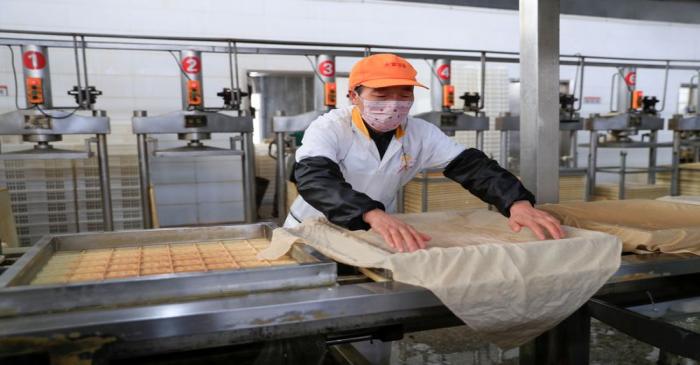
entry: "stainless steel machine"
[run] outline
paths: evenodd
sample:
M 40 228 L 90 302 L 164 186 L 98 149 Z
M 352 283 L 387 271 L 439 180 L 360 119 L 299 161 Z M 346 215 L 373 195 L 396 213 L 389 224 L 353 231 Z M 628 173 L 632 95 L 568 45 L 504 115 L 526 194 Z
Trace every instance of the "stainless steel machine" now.
M 158 116 L 148 116 L 146 111 L 141 110 L 135 111 L 132 120 L 133 133 L 137 135 L 141 194 L 144 225 L 147 229 L 152 227 L 151 205 L 149 162 L 149 158 L 236 155 L 242 156 L 243 189 L 245 213 L 245 222 L 251 223 L 257 219 L 255 192 L 255 160 L 252 136 L 253 130 L 253 118 L 240 108 L 242 96 L 247 96 L 234 81 L 233 73 L 238 81 L 237 68 L 234 64 L 236 55 L 235 46 L 229 43 L 229 66 L 231 78 L 231 88 L 225 88 L 218 95 L 224 99 L 224 108 L 205 108 L 203 94 L 203 80 L 202 55 L 200 51 L 188 50 L 181 51 L 178 63 L 181 73 L 182 110 Z M 169 149 L 159 149 L 156 139 L 149 137 L 157 134 L 176 134 L 179 139 L 187 142 L 185 146 Z M 235 133 L 241 136 L 230 138 L 230 149 L 207 146 L 202 142 L 210 139 L 213 133 Z
M 582 106 L 585 64 L 585 59 L 580 57 L 576 69 L 575 88 L 571 94 L 567 92 L 560 92 L 559 129 L 561 133 L 560 146 L 560 175 L 567 176 L 576 176 L 585 175 L 586 169 L 579 167 L 578 162 L 577 134 L 583 127 L 583 119 L 579 113 Z M 520 119 L 519 115 L 509 112 L 495 118 L 495 129 L 499 131 L 499 164 L 512 171 L 519 171 L 519 165 L 519 145 Z M 519 82 L 516 103 L 511 102 L 511 110 L 519 108 Z
M 637 72 L 635 67 L 619 67 L 612 77 L 610 105 L 611 113 L 607 115 L 592 114 L 585 122 L 585 129 L 590 131 L 589 156 L 588 160 L 587 201 L 592 197 L 596 183 L 596 176 L 597 172 L 614 173 L 619 175 L 619 199 L 625 199 L 625 175 L 632 173 L 648 173 L 647 183 L 651 185 L 655 184 L 657 172 L 668 171 L 671 169 L 657 166 L 657 149 L 663 147 L 672 147 L 672 143 L 658 143 L 657 138 L 658 131 L 663 129 L 665 120 L 657 115 L 664 110 L 670 63 L 666 62 L 666 66 L 662 106 L 657 109 L 656 104 L 660 101 L 654 96 L 644 96 L 642 91 L 636 89 Z M 620 148 L 620 167 L 597 167 L 597 153 L 599 148 Z M 626 166 L 627 148 L 643 148 L 649 150 L 648 168 L 634 168 Z M 640 131 L 649 131 L 641 136 L 641 140 L 635 141 L 631 137 L 639 134 Z
M 314 111 L 292 116 L 277 115 L 272 118 L 272 127 L 275 135 L 276 155 L 269 154 L 276 159 L 276 183 L 277 211 L 280 222 L 284 222 L 287 214 L 287 183 L 289 171 L 294 158 L 294 152 L 297 147 L 295 138 L 290 138 L 289 134 L 305 131 L 314 120 L 336 106 L 337 94 L 335 79 L 336 72 L 335 63 L 335 56 L 322 54 L 317 56 L 314 68 Z
M 453 109 L 455 102 L 455 92 L 454 87 L 451 83 L 451 59 L 435 59 L 431 66 L 431 99 L 432 111 L 415 115 L 415 117 L 425 120 L 437 126 L 447 135 L 454 136 L 457 131 L 476 131 L 476 148 L 483 151 L 484 137 L 484 131 L 489 130 L 489 118 L 483 113 L 485 98 L 484 99 L 485 83 L 486 53 L 481 52 L 480 92 L 466 92 L 460 97 L 464 102 L 463 109 Z
M 676 114 L 670 119 L 668 129 L 673 131 L 673 149 L 672 166 L 671 195 L 680 195 L 680 165 L 681 161 L 696 162 L 700 162 L 700 110 L 697 109 L 700 104 L 700 94 L 696 87 L 695 92 L 696 99 L 695 103 L 691 101 L 693 93 L 693 79 L 697 78 L 700 83 L 700 71 L 690 79 L 688 97 L 689 97 L 688 108 L 688 112 L 686 115 Z M 695 107 L 691 106 L 695 104 Z
M 480 92 L 466 92 L 458 98 L 464 101 L 463 109 L 454 109 L 455 101 L 455 89 L 451 82 L 451 60 L 446 58 L 436 59 L 430 64 L 431 70 L 431 83 L 430 87 L 432 111 L 414 115 L 414 117 L 430 122 L 439 128 L 448 136 L 455 136 L 457 131 L 475 131 L 475 149 L 484 150 L 484 132 L 489 130 L 489 119 L 483 111 L 485 103 L 485 88 L 486 52 L 481 52 L 480 63 Z M 424 170 L 419 173 L 420 177 L 413 179 L 421 184 L 422 197 L 421 210 L 427 211 L 429 197 L 428 192 L 428 183 L 443 182 L 449 179 L 442 177 L 429 179 L 429 175 L 442 170 Z M 397 212 L 405 212 L 404 187 L 401 187 L 397 195 Z
M 105 111 L 93 109 L 97 98 L 102 93 L 88 82 L 87 59 L 84 39 L 79 40 L 74 35 L 73 42 L 76 68 L 77 84 L 67 93 L 74 96 L 78 105 L 74 107 L 53 106 L 51 85 L 48 47 L 29 44 L 21 47 L 26 107 L 21 109 L 16 99 L 16 110 L 0 116 L 0 135 L 21 136 L 23 141 L 34 144 L 33 149 L 8 152 L 0 152 L 0 160 L 59 160 L 87 159 L 93 157 L 92 144 L 96 144 L 96 153 L 98 162 L 102 209 L 103 229 L 110 232 L 113 228 L 112 208 L 108 161 L 107 136 L 110 132 L 110 121 Z M 85 150 L 79 151 L 56 148 L 51 143 L 61 141 L 64 135 L 95 135 L 85 140 Z M 79 53 L 82 53 L 82 68 L 80 62 Z
M 271 226 L 265 224 L 144 230 L 119 233 L 86 233 L 46 237 L 33 247 L 0 277 L 0 358 L 35 352 L 48 352 L 50 360 L 58 362 L 79 359 L 85 363 L 248 344 L 314 337 L 331 346 L 358 341 L 374 340 L 395 341 L 408 332 L 463 325 L 429 290 L 392 281 L 389 275 L 364 270 L 342 273 L 336 269 L 336 264 L 307 247 L 296 247 L 292 254 L 301 264 L 288 266 L 202 272 L 189 272 L 64 284 L 28 285 L 53 253 L 94 248 L 114 251 L 137 243 L 143 247 L 168 244 L 173 247 L 194 242 L 269 237 Z M 698 355 L 698 333 L 642 316 L 632 310 L 631 306 L 699 296 L 700 257 L 689 255 L 623 255 L 620 269 L 588 304 L 547 335 L 556 336 L 556 341 L 534 341 L 537 357 L 572 352 L 573 364 L 587 364 L 590 317 L 595 317 L 645 342 L 684 356 Z M 523 349 L 520 357 L 524 364 L 531 351 Z M 557 364 L 553 362 L 536 361 L 532 364 Z

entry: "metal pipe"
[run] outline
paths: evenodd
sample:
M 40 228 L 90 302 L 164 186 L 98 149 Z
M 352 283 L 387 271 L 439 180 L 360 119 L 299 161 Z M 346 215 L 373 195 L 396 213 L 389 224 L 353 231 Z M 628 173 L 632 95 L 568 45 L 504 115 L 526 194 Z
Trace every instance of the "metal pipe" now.
M 672 162 L 671 187 L 671 195 L 676 196 L 680 195 L 680 163 L 681 141 L 681 131 L 673 131 L 673 139 Z
M 611 81 L 610 98 L 610 106 L 609 108 L 611 112 L 617 112 L 617 110 L 613 108 L 614 102 L 613 104 L 615 92 L 615 88 L 616 80 L 615 82 L 616 77 L 620 77 L 619 76 L 617 72 L 612 75 Z
M 86 49 L 84 36 L 81 36 L 81 47 L 83 63 L 83 69 L 85 85 L 85 98 L 82 99 L 85 104 L 85 109 L 93 109 L 93 106 L 90 102 L 89 91 L 88 70 L 86 55 Z
M 486 52 L 481 52 L 481 77 L 480 94 L 481 98 L 480 99 L 478 109 L 482 111 L 485 105 L 485 86 L 486 74 L 485 76 L 486 68 Z
M 656 111 L 659 113 L 663 111 L 664 111 L 666 102 L 667 88 L 669 72 L 670 61 L 666 61 L 665 78 L 664 80 L 663 95 L 661 103 L 662 103 L 660 108 Z
M 78 49 L 77 40 L 77 36 L 73 35 L 74 51 L 75 61 L 77 81 L 78 93 L 78 102 L 79 108 L 83 108 L 84 106 L 83 93 L 82 95 L 81 75 L 79 61 Z
M 143 224 L 144 229 L 148 229 L 153 228 L 152 214 L 150 208 L 150 173 L 149 166 L 148 135 L 144 134 L 137 134 L 138 165 L 139 167 L 139 181 L 141 197 L 141 205 Z M 144 110 L 137 110 L 133 112 L 133 117 L 146 117 L 148 113 Z
M 103 231 L 114 231 L 113 220 L 111 193 L 108 158 L 106 134 L 97 134 L 97 149 L 98 167 L 100 175 L 101 196 L 102 200 L 103 226 Z M 95 112 L 105 112 L 96 110 Z
M 255 154 L 253 140 L 251 132 L 242 133 L 243 162 L 243 186 L 244 196 L 245 218 L 245 223 L 254 223 L 257 219 L 255 175 Z
M 484 150 L 484 131 L 482 130 L 477 130 L 475 133 L 475 140 L 476 148 L 482 151 Z
M 625 198 L 625 191 L 626 169 L 626 163 L 627 151 L 620 151 L 620 167 L 619 176 L 618 199 L 623 201 Z
M 656 174 L 657 156 L 658 150 L 656 146 L 657 140 L 658 131 L 652 130 L 649 134 L 649 140 L 650 144 L 649 151 L 649 170 L 648 174 L 647 183 L 651 185 L 655 184 L 656 180 Z
M 570 131 L 570 161 L 569 166 L 573 168 L 577 168 L 578 166 L 578 160 L 577 131 L 573 130 L 575 131 Z
M 700 79 L 700 70 L 698 70 L 698 74 L 692 75 L 689 82 L 687 103 L 686 112 L 689 112 L 690 109 L 689 109 L 692 104 L 693 87 L 694 79 Z M 697 88 L 696 90 L 696 94 L 698 98 L 698 105 L 696 105 L 696 108 L 695 113 L 699 113 L 700 111 L 700 91 L 699 93 Z
M 499 163 L 503 168 L 508 169 L 508 148 L 507 135 L 508 131 L 501 130 L 499 137 Z
M 581 57 L 580 60 L 580 78 L 578 87 L 579 91 L 579 101 L 578 106 L 573 110 L 577 111 L 580 111 L 582 107 L 583 101 L 583 89 L 584 79 L 585 61 L 585 57 Z
M 27 55 L 31 67 L 22 62 L 23 75 L 26 83 L 27 78 L 38 78 L 42 80 L 42 85 L 43 102 L 41 105 L 46 108 L 53 108 L 51 85 L 51 74 L 50 70 L 48 48 L 45 46 L 40 46 L 32 44 L 21 45 L 21 53 L 23 58 Z M 25 99 L 26 107 L 30 107 L 33 103 L 29 98 L 29 94 L 25 92 Z M 42 68 L 42 59 L 42 57 L 44 63 Z
M 596 181 L 597 163 L 598 134 L 594 131 L 590 131 L 590 136 L 588 162 L 588 175 L 586 193 L 586 201 L 591 201 L 594 194 Z
M 229 69 L 230 85 L 231 91 L 235 91 L 233 73 L 234 75 L 233 66 L 232 47 L 232 43 L 230 40 L 228 43 L 228 47 L 229 51 L 228 53 L 229 65 Z
M 113 42 L 99 41 L 86 42 L 87 48 L 96 49 L 146 51 L 170 51 L 193 50 L 209 53 L 228 53 L 228 46 L 194 45 Z M 362 50 L 334 49 L 314 49 L 294 47 L 287 48 L 277 47 L 238 47 L 238 53 L 244 54 L 261 55 L 312 55 L 327 54 L 339 57 L 364 57 L 366 53 Z M 434 59 L 448 57 L 453 60 L 457 61 L 480 62 L 480 56 L 468 55 L 463 53 L 479 52 L 483 51 L 474 51 L 464 50 L 457 54 L 397 51 L 393 52 L 405 58 L 416 59 Z M 73 48 L 72 43 L 67 41 L 20 38 L 0 38 L 3 44 L 19 46 L 30 43 L 45 46 L 61 48 Z M 588 67 L 633 67 L 651 69 L 665 69 L 665 65 L 657 64 L 622 62 L 585 62 Z M 487 62 L 498 63 L 519 63 L 519 57 L 487 57 Z M 566 60 L 572 56 L 561 56 L 560 65 L 575 66 L 579 64 L 579 56 L 575 56 L 577 60 Z M 669 69 L 696 71 L 699 67 L 696 65 L 671 65 Z M 605 57 L 585 56 L 592 59 L 638 60 L 634 58 L 627 59 L 616 57 Z M 495 54 L 508 54 L 508 52 L 486 51 Z M 696 62 L 700 64 L 700 60 L 686 60 L 685 62 Z M 646 60 L 652 62 L 660 62 L 663 60 Z M 409 48 L 405 48 L 411 51 L 422 51 Z M 672 62 L 684 62 L 681 60 L 672 60 Z M 433 52 L 445 52 L 438 49 Z
M 238 39 L 214 37 L 195 37 L 173 36 L 141 35 L 115 34 L 95 33 L 78 33 L 85 37 L 155 40 L 184 41 L 209 42 L 222 42 L 233 41 L 239 43 L 275 45 L 312 46 L 334 47 L 343 48 L 357 48 L 369 50 L 373 48 L 384 49 L 427 51 L 453 52 L 466 53 L 476 53 L 483 52 L 483 50 L 444 48 L 418 47 L 412 47 L 389 45 L 350 43 L 313 42 L 305 41 L 287 41 L 263 39 L 252 39 L 238 38 Z M 0 29 L 0 33 L 37 35 L 54 36 L 75 36 L 77 33 L 49 31 L 40 31 L 9 29 Z M 597 56 L 592 56 L 588 55 L 584 56 L 590 59 L 611 60 L 628 60 L 642 62 L 658 62 L 667 61 L 664 59 L 625 57 Z M 519 52 L 509 51 L 505 51 L 487 50 L 488 53 L 506 55 L 519 55 Z M 700 60 L 688 59 L 669 59 L 670 62 L 700 63 Z M 579 58 L 580 55 L 576 54 L 568 55 L 564 54 L 559 57 L 568 58 Z
M 286 218 L 287 214 L 286 197 L 287 199 L 286 173 L 286 165 L 285 132 L 276 132 L 277 156 L 276 162 L 277 166 L 276 185 L 278 212 L 278 218 L 282 226 Z

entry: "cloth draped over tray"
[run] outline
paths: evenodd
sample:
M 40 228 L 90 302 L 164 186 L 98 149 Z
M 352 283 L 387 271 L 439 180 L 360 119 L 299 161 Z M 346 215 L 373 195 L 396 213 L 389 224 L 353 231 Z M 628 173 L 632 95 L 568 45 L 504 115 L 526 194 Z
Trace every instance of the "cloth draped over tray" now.
M 687 204 L 656 200 L 623 200 L 619 201 L 578 202 L 555 204 L 547 204 L 539 207 L 561 220 L 563 224 L 575 227 L 608 233 L 619 237 L 623 243 L 624 252 L 645 253 L 653 252 L 674 253 L 688 253 L 700 255 L 700 205 Z
M 294 243 L 302 242 L 311 246 L 326 256 L 343 263 L 360 267 L 391 269 L 394 280 L 429 289 L 478 336 L 504 348 L 519 346 L 554 326 L 567 317 L 587 301 L 619 267 L 621 246 L 618 238 L 605 234 L 566 227 L 567 235 L 566 239 L 540 241 L 526 229 L 517 234 L 508 229 L 506 217 L 487 210 L 462 211 L 399 215 L 399 218 L 432 237 L 428 249 L 407 253 L 395 253 L 376 232 L 368 231 L 349 231 L 334 225 L 322 218 L 307 220 L 297 227 L 276 229 L 273 234 L 271 246 L 259 254 L 260 258 L 272 259 L 286 253 Z

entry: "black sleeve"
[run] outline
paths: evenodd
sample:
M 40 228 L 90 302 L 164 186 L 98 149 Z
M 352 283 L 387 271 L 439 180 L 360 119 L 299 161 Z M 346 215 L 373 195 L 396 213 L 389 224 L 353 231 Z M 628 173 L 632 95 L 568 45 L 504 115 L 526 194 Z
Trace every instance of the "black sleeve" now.
M 496 207 L 500 213 L 508 217 L 510 208 L 516 201 L 526 200 L 535 205 L 535 196 L 523 186 L 516 176 L 499 166 L 495 160 L 489 158 L 480 150 L 471 148 L 464 151 L 448 164 L 444 171 L 444 175 L 450 179 L 456 181 L 478 198 Z
M 364 213 L 378 208 L 385 210 L 384 204 L 374 200 L 365 194 L 353 190 L 351 185 L 346 182 L 338 165 L 327 157 L 318 157 L 307 157 L 295 164 L 293 176 L 296 181 L 298 192 L 308 204 L 321 212 L 333 223 L 351 230 L 367 230 L 371 227 L 362 219 Z

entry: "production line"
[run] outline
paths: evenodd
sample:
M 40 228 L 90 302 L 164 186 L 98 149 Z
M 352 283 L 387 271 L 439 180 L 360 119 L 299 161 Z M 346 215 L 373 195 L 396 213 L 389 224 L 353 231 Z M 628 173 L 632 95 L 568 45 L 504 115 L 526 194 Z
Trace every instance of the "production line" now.
M 268 244 L 277 225 L 257 222 L 255 195 L 255 163 L 252 139 L 253 118 L 240 104 L 244 94 L 232 75 L 238 53 L 314 54 L 315 110 L 303 115 L 272 117 L 272 130 L 275 134 L 278 218 L 287 214 L 286 189 L 296 145 L 287 134 L 305 131 L 313 120 L 336 106 L 335 56 L 365 56 L 369 50 L 350 46 L 316 50 L 259 46 L 256 50 L 237 46 L 242 41 L 225 40 L 226 46 L 207 48 L 210 53 L 228 53 L 232 85 L 220 93 L 224 100 L 223 108 L 204 108 L 201 46 L 181 46 L 178 63 L 181 73 L 182 110 L 153 117 L 143 110 L 135 111 L 131 124 L 138 141 L 140 184 L 144 228 L 152 228 L 149 160 L 159 157 L 241 155 L 246 224 L 54 235 L 40 239 L 0 275 L 0 356 L 16 356 L 34 352 L 49 352 L 52 361 L 101 361 L 312 337 L 338 350 L 344 344 L 369 340 L 394 341 L 411 332 L 456 326 L 464 324 L 431 290 L 392 280 L 391 271 L 341 265 L 308 245 L 296 244 L 286 257 L 266 261 L 257 256 Z M 681 299 L 699 298 L 700 256 L 674 253 L 623 254 L 620 267 L 590 301 L 564 322 L 522 349 L 521 363 L 548 364 L 564 357 L 572 364 L 589 364 L 590 318 L 596 318 L 639 340 L 673 354 L 700 360 L 700 338 L 696 331 L 668 323 L 649 314 L 646 305 L 659 306 Z M 635 69 L 622 70 L 618 77 L 618 106 L 616 115 L 581 118 L 575 95 L 560 95 L 560 128 L 571 142 L 560 170 L 588 174 L 587 198 L 592 196 L 597 172 L 609 170 L 595 166 L 597 147 L 650 148 L 649 184 L 654 183 L 655 172 L 673 172 L 672 195 L 677 195 L 681 147 L 693 145 L 698 127 L 696 114 L 672 119 L 668 128 L 674 131 L 674 143 L 660 144 L 656 136 L 664 122 L 655 108 L 655 98 L 642 98 L 628 79 Z M 92 110 L 96 92 L 90 93 L 85 70 L 85 88 L 77 86 L 78 109 L 52 108 L 47 62 L 43 74 L 25 68 L 25 85 L 39 85 L 26 101 L 35 107 L 0 116 L 0 132 L 37 144 L 32 151 L 1 153 L 0 157 L 22 159 L 91 158 L 90 143 L 96 142 L 104 206 L 105 232 L 112 229 L 106 144 L 110 120 L 103 111 Z M 398 50 L 418 58 L 431 59 L 432 112 L 416 115 L 439 127 L 447 136 L 459 131 L 475 131 L 477 148 L 484 149 L 484 132 L 490 129 L 484 110 L 486 51 L 478 55 L 448 56 L 421 50 Z M 450 78 L 451 59 L 481 62 L 481 92 L 463 94 L 464 109 L 454 109 L 454 90 Z M 96 134 L 96 138 L 86 142 L 86 152 L 66 151 L 50 146 L 65 134 Z M 577 132 L 591 130 L 589 167 L 577 168 Z M 153 135 L 174 133 L 186 146 L 160 150 Z M 673 166 L 669 170 L 656 166 L 656 148 L 674 147 Z M 71 47 L 67 42 L 34 40 L 22 50 L 48 55 L 45 46 Z M 204 145 L 216 132 L 241 134 L 230 139 L 230 149 Z M 519 131 L 519 117 L 496 118 L 496 131 Z M 582 98 L 585 57 L 564 61 L 580 67 L 578 99 Z M 75 37 L 72 47 L 85 53 L 92 43 Z M 649 142 L 635 142 L 628 137 L 649 129 Z M 599 142 L 599 132 L 610 131 L 615 141 Z M 500 158 L 507 164 L 509 147 L 505 136 Z M 591 61 L 592 66 L 609 67 L 615 63 Z M 128 49 L 145 46 L 126 42 L 119 45 Z M 620 177 L 630 171 L 621 160 Z M 623 177 L 620 183 L 620 199 L 625 198 Z M 665 61 L 666 83 L 672 65 Z M 171 51 L 172 45 L 149 45 Z M 92 117 L 76 114 L 91 109 Z M 400 213 L 404 193 L 397 197 Z M 19 45 L 22 39 L 2 39 Z M 513 62 L 495 56 L 493 62 Z

